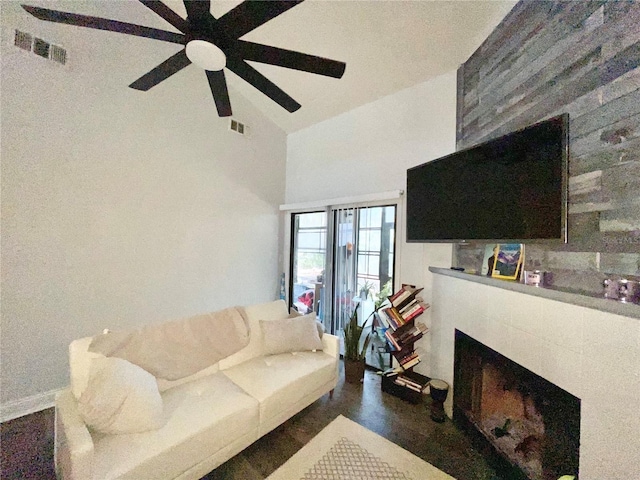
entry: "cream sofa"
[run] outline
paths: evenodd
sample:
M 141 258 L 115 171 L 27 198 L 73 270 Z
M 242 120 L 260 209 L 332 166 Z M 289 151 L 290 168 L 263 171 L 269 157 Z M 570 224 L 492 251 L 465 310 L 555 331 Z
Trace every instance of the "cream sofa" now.
M 163 405 L 164 424 L 161 428 L 140 433 L 111 434 L 99 433 L 87 427 L 79 411 L 79 399 L 87 385 L 89 366 L 97 354 L 88 352 L 91 337 L 74 341 L 70 346 L 71 386 L 56 397 L 55 460 L 57 478 L 66 480 L 155 479 L 199 479 L 307 406 L 335 388 L 338 378 L 339 338 L 329 334 L 322 335 L 322 351 L 306 351 L 265 355 L 260 321 L 280 320 L 289 316 L 284 301 L 278 301 L 244 308 L 250 333 L 248 346 L 192 376 L 172 382 L 157 381 Z

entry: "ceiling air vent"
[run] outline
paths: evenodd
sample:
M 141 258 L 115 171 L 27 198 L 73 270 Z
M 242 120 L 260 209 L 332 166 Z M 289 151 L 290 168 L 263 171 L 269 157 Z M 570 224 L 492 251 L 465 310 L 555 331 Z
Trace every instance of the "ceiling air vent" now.
M 25 50 L 31 51 L 33 41 L 33 37 L 29 34 L 18 30 L 15 30 L 14 44 L 18 47 Z
M 230 129 L 242 135 L 246 134 L 245 133 L 246 127 L 244 124 L 232 119 L 231 118 L 230 125 Z

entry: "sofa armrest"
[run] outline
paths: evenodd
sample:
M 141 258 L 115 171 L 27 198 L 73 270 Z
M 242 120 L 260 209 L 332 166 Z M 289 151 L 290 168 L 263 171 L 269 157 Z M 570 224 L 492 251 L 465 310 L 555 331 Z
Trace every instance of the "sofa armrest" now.
M 322 337 L 323 347 L 323 351 L 328 354 L 338 359 L 340 354 L 340 341 L 339 337 L 328 333 L 324 333 Z
M 76 400 L 71 391 L 68 389 L 61 392 L 56 396 L 55 415 L 55 447 L 54 451 L 56 475 L 59 480 L 76 480 L 92 478 L 92 469 L 94 446 L 90 432 L 78 412 Z

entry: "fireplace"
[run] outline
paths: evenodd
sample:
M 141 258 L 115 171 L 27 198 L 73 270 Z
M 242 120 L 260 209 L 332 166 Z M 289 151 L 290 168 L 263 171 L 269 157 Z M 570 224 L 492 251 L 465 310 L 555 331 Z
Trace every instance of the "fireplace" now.
M 580 431 L 580 399 L 488 347 L 459 330 L 455 330 L 453 416 L 454 422 L 472 435 L 483 451 L 491 456 L 495 466 L 508 479 L 557 480 L 561 475 L 578 475 Z

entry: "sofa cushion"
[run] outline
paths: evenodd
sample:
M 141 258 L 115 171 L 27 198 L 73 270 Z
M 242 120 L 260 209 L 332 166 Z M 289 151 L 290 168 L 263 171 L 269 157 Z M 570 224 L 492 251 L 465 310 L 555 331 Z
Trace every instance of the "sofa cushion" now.
M 124 360 L 117 358 L 99 358 L 93 360 L 88 383 L 78 402 L 78 411 L 87 425 L 95 430 L 105 433 L 117 434 L 142 432 L 159 428 L 163 425 L 163 403 L 154 377 L 143 369 Z
M 71 342 L 69 346 L 70 380 L 70 384 L 72 392 L 77 401 L 79 399 L 86 388 L 89 380 L 89 374 L 93 359 L 106 358 L 103 354 L 89 352 L 88 348 L 94 337 L 85 337 Z
M 294 352 L 318 350 L 322 350 L 323 345 L 318 332 L 315 313 L 307 315 L 291 318 L 287 318 L 268 321 L 261 320 L 260 325 L 263 338 L 263 353 L 269 355 L 290 352 Z
M 219 363 L 215 363 L 217 364 L 212 365 L 189 376 L 176 380 L 169 380 L 158 378 L 156 378 L 158 386 L 158 388 L 161 393 L 166 391 L 177 386 L 182 385 L 201 378 L 217 373 L 219 370 Z
M 259 410 L 258 402 L 220 372 L 173 388 L 163 393 L 165 425 L 158 430 L 138 434 L 110 435 L 94 434 L 95 449 L 93 479 L 108 480 L 122 477 L 129 479 L 154 479 L 175 478 L 192 466 L 206 459 L 228 444 L 244 436 L 248 444 L 258 438 Z
M 241 350 L 221 360 L 219 364 L 221 370 L 227 369 L 262 355 L 262 336 L 260 326 L 260 320 L 275 320 L 285 318 L 289 315 L 286 304 L 283 300 L 274 301 L 245 307 L 245 314 L 249 325 L 250 335 L 249 344 Z
M 223 371 L 231 380 L 260 402 L 260 422 L 265 422 L 296 404 L 311 392 L 321 387 L 326 383 L 332 381 L 337 376 L 336 359 L 325 353 L 319 352 L 307 352 L 289 353 L 257 358 Z
M 316 320 L 316 325 L 320 339 L 324 334 L 325 330 L 324 326 L 321 322 L 321 321 L 316 318 L 316 313 L 312 312 L 306 315 L 313 315 L 313 317 L 317 319 Z M 290 307 L 290 312 L 288 318 L 296 318 L 300 317 L 304 315 L 299 312 L 292 307 L 291 309 Z
M 177 380 L 194 374 L 243 349 L 249 342 L 248 322 L 242 307 L 231 307 L 225 309 L 176 320 L 142 326 L 138 328 L 111 332 L 95 336 L 88 351 L 100 353 L 110 357 L 118 357 L 140 366 L 157 377 L 169 380 Z

